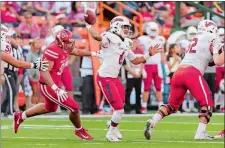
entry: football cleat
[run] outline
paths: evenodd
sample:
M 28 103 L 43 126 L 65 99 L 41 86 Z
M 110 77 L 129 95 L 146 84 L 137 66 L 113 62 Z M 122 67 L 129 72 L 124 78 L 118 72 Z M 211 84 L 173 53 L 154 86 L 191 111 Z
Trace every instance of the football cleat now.
M 206 131 L 205 131 L 201 133 L 196 133 L 196 135 L 194 137 L 195 140 L 211 140 L 215 139 L 214 136 L 212 136 L 208 135 Z
M 147 112 L 147 108 L 143 107 L 142 107 L 140 111 L 142 114 L 146 114 Z
M 220 138 L 224 138 L 225 134 L 224 136 L 224 130 L 222 130 L 219 134 L 214 137 L 214 138 L 219 139 Z
M 117 142 L 121 141 L 117 136 L 117 135 L 115 130 L 109 130 L 106 135 L 107 142 L 108 141 L 113 142 Z
M 24 120 L 22 118 L 22 112 L 14 112 L 13 116 L 14 118 L 13 117 L 14 121 L 13 119 L 13 125 L 14 133 L 17 133 L 18 131 L 18 129 L 20 125 Z
M 147 140 L 150 140 L 151 138 L 152 133 L 154 128 L 154 121 L 152 119 L 148 119 L 150 120 L 147 120 L 146 125 L 146 127 L 144 131 L 144 135 Z
M 122 138 L 122 136 L 117 127 L 115 127 L 114 131 L 117 137 L 117 138 L 121 140 Z M 111 120 L 107 121 L 106 125 L 108 129 L 109 127 L 110 129 L 111 124 Z
M 82 127 L 80 130 L 75 130 L 75 135 L 76 135 L 82 139 L 87 140 L 93 140 L 94 138 L 90 135 L 87 133 L 89 132 L 85 131 L 87 130 Z

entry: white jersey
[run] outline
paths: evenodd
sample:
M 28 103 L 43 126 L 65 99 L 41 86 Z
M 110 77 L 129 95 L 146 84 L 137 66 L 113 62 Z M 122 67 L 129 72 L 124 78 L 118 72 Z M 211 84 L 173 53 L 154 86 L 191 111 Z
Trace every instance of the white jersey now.
M 161 36 L 157 36 L 155 39 L 151 39 L 149 36 L 145 35 L 144 36 L 140 36 L 138 39 L 141 45 L 142 43 L 144 46 L 144 54 L 148 54 L 149 52 L 149 47 L 151 46 L 155 46 L 157 44 L 161 44 L 159 45 L 163 46 L 164 42 Z M 160 53 L 158 53 L 156 54 L 147 60 L 145 64 L 160 64 L 161 62 L 161 57 Z
M 131 49 L 130 39 L 126 38 L 125 37 L 124 41 L 118 36 L 117 35 L 110 32 L 104 32 L 102 35 L 103 40 L 101 42 L 101 50 L 102 64 L 99 69 L 98 72 L 101 77 L 106 77 L 117 78 L 121 67 L 125 57 L 126 57 L 130 60 L 134 60 L 136 57 L 136 56 Z
M 210 41 L 208 39 L 205 35 L 197 35 L 191 42 L 189 46 L 189 48 L 185 54 L 185 56 L 183 60 L 181 61 L 180 65 L 190 65 L 194 67 L 200 71 L 202 75 L 203 75 L 210 62 L 213 62 L 213 58 L 212 53 L 213 43 Z

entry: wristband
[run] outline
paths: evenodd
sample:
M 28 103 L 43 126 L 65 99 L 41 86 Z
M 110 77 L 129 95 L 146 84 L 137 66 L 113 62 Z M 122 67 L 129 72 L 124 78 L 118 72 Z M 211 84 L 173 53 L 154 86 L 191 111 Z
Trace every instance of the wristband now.
M 97 53 L 92 51 L 91 54 L 91 56 L 97 56 Z
M 54 90 L 58 89 L 57 85 L 55 84 L 54 83 L 51 87 L 53 91 Z
M 86 28 L 89 30 L 92 26 L 86 23 Z
M 143 56 L 146 61 L 151 57 L 149 56 L 151 55 L 147 54 Z
M 31 64 L 31 68 L 34 68 L 34 64 L 32 62 Z

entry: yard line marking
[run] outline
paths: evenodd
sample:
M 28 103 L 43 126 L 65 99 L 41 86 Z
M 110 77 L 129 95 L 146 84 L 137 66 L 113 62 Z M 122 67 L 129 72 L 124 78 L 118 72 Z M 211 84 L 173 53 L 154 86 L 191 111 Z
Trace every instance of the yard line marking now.
M 161 142 L 166 143 L 188 143 L 205 144 L 224 144 L 224 142 L 218 141 L 187 141 L 171 140 L 149 140 L 151 141 L 143 140 L 122 140 L 122 142 L 131 142 L 135 144 L 147 143 L 151 144 L 152 142 L 155 143 L 163 143 Z M 42 139 L 47 140 L 76 140 L 73 138 L 58 138 L 42 137 L 18 137 L 18 136 L 16 137 L 2 136 L 3 139 L 35 139 L 44 140 Z M 81 143 L 84 144 L 105 144 L 103 143 L 93 143 L 89 142 L 91 143 Z M 102 139 L 100 140 L 97 141 L 105 142 L 107 141 Z
M 173 122 L 161 121 L 160 124 L 183 124 L 187 125 L 192 124 L 196 125 L 194 124 L 199 124 L 199 121 L 198 123 L 196 119 L 196 122 L 175 122 L 177 121 Z M 121 120 L 120 124 L 121 123 L 146 123 L 146 121 L 144 120 L 132 120 L 134 121 L 130 120 Z M 93 120 L 83 119 L 82 122 L 104 122 L 102 123 L 109 121 L 107 120 Z M 69 121 L 68 120 L 64 120 L 50 119 L 49 121 L 65 122 Z M 220 122 L 222 123 L 216 123 L 218 122 L 212 123 L 210 122 L 211 125 L 224 125 L 224 123 Z
M 41 146 L 55 146 L 59 144 L 47 143 L 49 144 L 41 143 L 29 143 L 24 145 L 30 145 L 34 146 L 32 145 Z
M 162 140 L 151 140 L 149 141 L 157 142 L 162 143 L 160 142 L 167 143 L 189 143 L 204 144 L 224 144 L 224 142 L 216 141 L 184 141 L 170 140 L 164 140 L 166 141 Z M 142 142 L 146 142 L 146 140 L 133 140 L 133 142 L 138 142 L 136 143 Z
M 68 120 L 68 115 L 51 115 L 47 114 L 49 115 L 41 115 L 33 117 L 32 118 L 48 119 L 53 118 L 58 118 L 62 119 L 63 118 L 67 118 Z M 155 115 L 152 113 L 150 114 L 126 114 L 122 116 L 124 117 L 149 117 Z M 81 115 L 81 118 L 101 118 L 110 117 L 113 115 Z M 177 114 L 172 114 L 169 116 L 188 116 L 190 117 L 197 116 L 200 114 L 198 113 L 175 113 Z M 213 113 L 213 116 L 224 116 L 224 114 L 222 113 Z M 2 120 L 8 119 L 12 119 L 13 117 L 14 116 L 10 116 L 7 118 L 3 118 Z
M 59 125 L 61 126 L 57 125 L 21 125 L 21 128 L 28 129 L 48 129 L 55 130 L 62 129 L 66 129 L 71 130 L 69 129 L 74 129 L 74 127 L 69 125 Z M 181 131 L 181 130 L 155 130 L 157 132 L 162 132 L 169 133 L 174 132 L 172 133 L 177 133 L 181 132 Z M 93 131 L 108 131 L 108 128 L 88 128 L 88 130 Z M 139 129 L 135 130 L 125 129 L 120 129 L 120 131 L 127 132 L 142 132 L 145 130 L 137 130 Z M 187 130 L 183 130 L 182 131 L 182 132 L 189 133 L 195 133 L 196 131 Z M 209 132 L 213 132 L 217 133 L 219 131 L 207 131 Z

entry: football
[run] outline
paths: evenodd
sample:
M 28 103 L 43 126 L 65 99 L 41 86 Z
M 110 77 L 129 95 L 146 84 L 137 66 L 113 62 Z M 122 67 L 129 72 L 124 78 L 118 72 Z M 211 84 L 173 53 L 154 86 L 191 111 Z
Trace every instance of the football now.
M 95 12 L 94 14 L 91 10 L 87 10 L 84 16 L 85 20 L 85 22 L 91 25 L 94 25 L 96 22 L 96 17 Z

